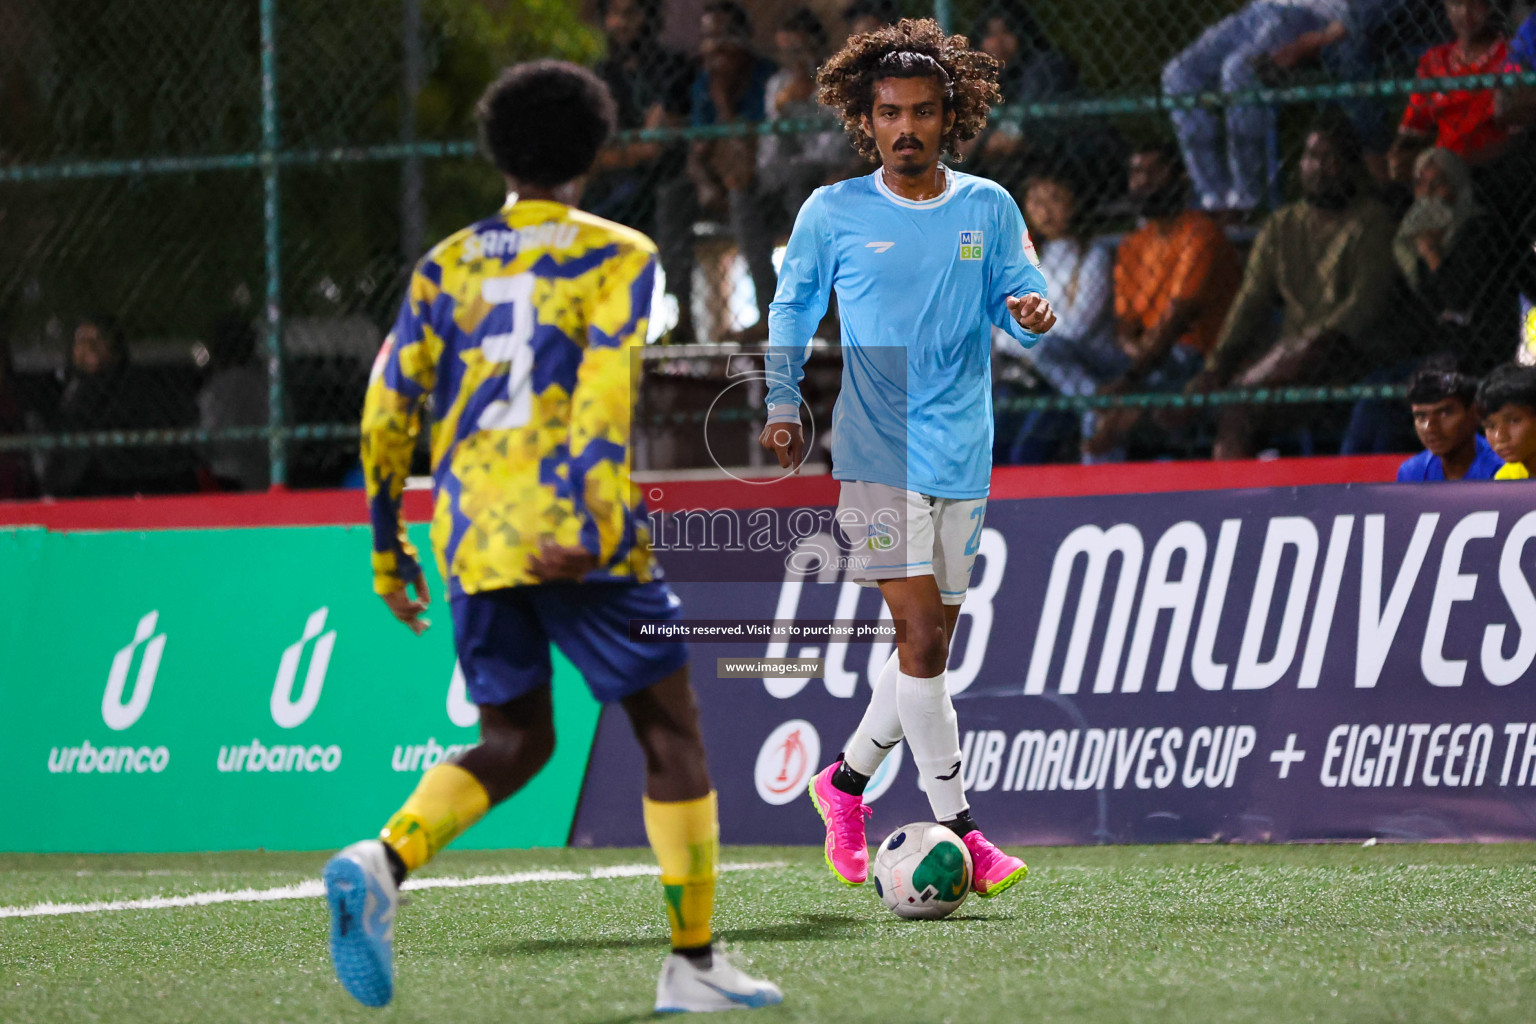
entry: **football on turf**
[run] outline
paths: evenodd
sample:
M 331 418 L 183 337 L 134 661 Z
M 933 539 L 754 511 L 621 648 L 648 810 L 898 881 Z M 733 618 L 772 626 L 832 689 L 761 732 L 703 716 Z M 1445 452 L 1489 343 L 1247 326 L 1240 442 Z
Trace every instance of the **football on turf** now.
M 886 906 L 898 916 L 906 918 L 937 919 L 947 916 L 963 903 L 971 888 L 973 866 L 969 851 L 951 829 L 935 823 L 913 823 L 897 829 L 880 846 L 875 857 L 873 874 L 876 891 Z

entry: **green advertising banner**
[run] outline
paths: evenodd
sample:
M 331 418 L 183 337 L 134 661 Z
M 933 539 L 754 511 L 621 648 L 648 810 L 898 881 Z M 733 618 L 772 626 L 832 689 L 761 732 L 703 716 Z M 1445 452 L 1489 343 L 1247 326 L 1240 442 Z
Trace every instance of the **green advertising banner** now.
M 428 768 L 477 740 L 478 720 L 455 664 L 446 594 L 433 568 L 433 627 L 419 639 L 397 623 L 370 589 L 368 531 L 363 527 L 290 528 L 86 533 L 0 530 L 0 772 L 13 812 L 30 827 L 0 833 L 2 851 L 150 852 L 241 849 L 322 850 L 375 834 Z M 552 761 L 524 791 L 494 811 L 456 845 L 477 848 L 561 846 L 567 842 L 599 712 L 575 670 L 556 654 L 554 701 L 558 744 Z M 426 527 L 417 527 L 412 540 L 427 549 Z

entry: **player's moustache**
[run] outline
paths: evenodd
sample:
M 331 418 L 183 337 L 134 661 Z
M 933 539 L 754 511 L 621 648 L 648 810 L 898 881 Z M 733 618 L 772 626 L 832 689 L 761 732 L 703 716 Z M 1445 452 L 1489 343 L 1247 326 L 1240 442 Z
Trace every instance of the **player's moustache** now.
M 921 150 L 923 146 L 920 140 L 915 137 L 905 135 L 898 138 L 893 147 L 896 150 L 910 149 Z

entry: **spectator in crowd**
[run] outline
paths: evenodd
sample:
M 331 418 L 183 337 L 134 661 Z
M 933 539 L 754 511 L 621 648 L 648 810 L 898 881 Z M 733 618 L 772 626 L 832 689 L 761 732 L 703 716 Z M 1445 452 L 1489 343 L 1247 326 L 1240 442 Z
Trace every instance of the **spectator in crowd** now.
M 1155 143 L 1138 147 L 1129 160 L 1128 194 L 1138 218 L 1137 226 L 1119 243 L 1114 266 L 1116 341 L 1126 360 L 1124 371 L 1105 391 L 1180 390 L 1199 372 L 1217 337 L 1239 285 L 1239 256 L 1221 229 L 1206 212 L 1187 208 L 1187 179 L 1174 146 Z M 1089 458 L 1111 458 L 1122 449 L 1124 437 L 1141 416 L 1138 410 L 1122 409 L 1101 415 L 1084 448 Z
M 1398 482 L 1492 480 L 1503 464 L 1479 431 L 1475 407 L 1477 379 L 1454 371 L 1426 370 L 1415 375 L 1409 383 L 1407 397 L 1415 431 L 1425 450 L 1405 461 L 1396 473 Z
M 1392 293 L 1394 225 L 1383 203 L 1362 191 L 1362 153 L 1353 127 L 1335 108 L 1323 111 L 1307 136 L 1299 167 L 1303 199 L 1274 212 L 1261 228 L 1249 256 L 1243 282 L 1204 369 L 1190 385 L 1191 390 L 1208 390 L 1228 385 L 1246 388 L 1317 384 L 1348 377 L 1348 368 L 1380 364 L 1378 331 Z M 1262 417 L 1253 408 L 1227 407 L 1220 416 L 1215 451 L 1217 459 L 1252 456 L 1254 436 L 1263 419 L 1284 418 L 1284 413 L 1271 411 Z M 1269 329 L 1278 306 L 1281 313 L 1278 336 L 1271 344 Z
M 1214 25 L 1164 67 L 1161 81 L 1168 96 L 1211 90 L 1234 92 L 1260 87 L 1265 80 L 1323 55 L 1336 56 L 1334 75 L 1348 79 L 1366 77 L 1370 70 L 1369 40 L 1372 29 L 1400 5 L 1402 0 L 1254 0 Z M 1238 103 L 1225 109 L 1225 148 L 1219 144 L 1223 117 L 1215 110 L 1199 107 L 1173 111 L 1171 118 L 1202 209 L 1251 211 L 1266 200 L 1270 174 L 1270 141 L 1276 127 L 1274 106 Z M 1374 117 L 1368 105 L 1359 105 L 1361 116 Z
M 669 290 L 679 302 L 679 320 L 671 338 L 675 344 L 695 340 L 696 333 L 692 313 L 692 281 L 695 264 L 693 224 L 703 216 L 728 220 L 751 277 L 759 311 L 758 332 L 766 337 L 767 312 L 777 282 L 771 259 L 771 242 L 756 180 L 756 138 L 749 135 L 691 142 L 685 179 L 664 188 L 658 196 L 658 243 Z M 701 18 L 702 71 L 692 84 L 691 121 L 695 127 L 742 122 L 760 122 L 766 117 L 767 83 L 777 69 L 772 62 L 755 55 L 751 47 L 751 24 L 745 9 L 733 0 L 709 0 Z
M 9 348 L 4 338 L 0 338 L 0 436 L 17 435 L 27 432 L 25 410 L 15 382 Z M 16 500 L 36 497 L 36 486 L 30 460 L 25 452 L 0 452 L 0 500 Z
M 609 54 L 594 68 L 613 94 L 617 113 L 616 126 L 622 130 L 681 126 L 688 120 L 690 88 L 698 70 L 689 58 L 658 43 L 663 20 L 660 0 L 601 0 L 599 6 Z M 649 142 L 611 144 L 600 153 L 581 200 L 583 209 L 654 234 L 656 192 L 661 186 L 682 176 L 686 151 L 681 145 Z
M 1510 57 L 1520 70 L 1527 71 L 1536 70 L 1536 9 L 1526 17 L 1510 42 Z
M 1388 361 L 1362 379 L 1365 384 L 1398 383 L 1432 364 L 1480 376 L 1511 357 L 1517 347 L 1519 306 L 1512 263 L 1516 253 L 1505 228 L 1478 203 L 1468 167 L 1450 151 L 1436 147 L 1421 152 L 1415 162 L 1414 199 L 1399 225 L 1393 247 L 1404 298 L 1391 311 L 1396 349 L 1383 355 Z M 1340 451 L 1347 455 L 1402 451 L 1411 444 L 1395 401 L 1363 400 L 1354 406 Z
M 843 9 L 842 14 L 849 37 L 869 33 L 893 24 L 897 21 L 900 15 L 895 0 L 854 0 Z
M 268 379 L 255 357 L 256 334 L 248 317 L 231 313 L 220 318 L 211 329 L 209 341 L 210 373 L 197 398 L 200 427 L 208 430 L 264 426 L 269 422 Z M 216 488 L 222 490 L 265 490 L 269 482 L 268 445 L 264 440 L 211 442 L 205 447 L 206 470 Z
M 1449 150 L 1474 167 L 1491 163 L 1503 155 L 1509 143 L 1510 129 L 1496 108 L 1496 89 L 1411 94 L 1389 156 L 1389 167 L 1392 180 L 1407 182 L 1412 178 L 1414 160 L 1420 151 L 1433 146 Z M 1417 77 L 1430 78 L 1499 73 L 1518 69 L 1510 59 L 1509 42 L 1505 39 L 1503 9 L 1489 0 L 1445 0 L 1445 9 L 1456 39 L 1430 49 L 1419 61 Z
M 853 154 L 842 131 L 834 128 L 824 132 L 764 135 L 758 143 L 757 172 L 760 191 L 775 214 L 773 228 L 789 228 L 806 198 L 817 187 L 840 179 Z M 780 69 L 766 84 L 766 108 L 768 120 L 806 120 L 835 117 L 835 113 L 816 103 L 816 71 L 827 53 L 828 38 L 823 24 L 812 10 L 802 7 L 790 12 L 774 35 Z
M 1027 354 L 1039 375 L 1060 395 L 1089 395 L 1122 372 L 1127 360 L 1114 343 L 1112 257 L 1105 247 L 1094 244 L 1084 226 L 1078 199 L 1079 187 L 1067 176 L 1058 172 L 1032 177 L 1025 186 L 1023 205 L 1032 238 L 1038 239 L 1040 268 L 1048 283 L 1058 322 Z M 1034 411 L 1025 416 L 1008 453 L 1009 463 L 1036 463 L 1050 461 L 1065 440 L 1075 436 L 1084 417 L 1070 412 Z M 1019 346 L 1001 329 L 994 331 L 994 342 L 1004 344 L 1006 352 Z
M 1476 402 L 1490 446 L 1504 464 L 1494 476 L 1499 480 L 1526 480 L 1536 474 L 1536 368 L 1507 363 L 1489 374 L 1478 388 Z
M 1054 47 L 1032 14 L 1024 6 L 1009 6 L 980 19 L 972 34 L 973 45 L 1000 62 L 999 88 L 1004 104 L 1024 104 L 1047 101 L 1065 95 L 1076 85 L 1077 71 L 1070 58 Z M 1020 191 L 1026 160 L 1040 166 L 1059 166 L 1068 162 L 1059 133 L 1047 121 L 1024 129 L 1014 117 L 993 115 L 981 133 L 957 146 L 968 172 L 998 180 L 1012 191 Z M 1080 134 L 1089 130 L 1085 125 L 1073 125 Z M 1069 166 L 1070 170 L 1082 173 L 1083 169 Z
M 144 404 L 145 391 L 136 375 L 130 372 L 128 349 L 122 331 L 111 317 L 93 314 L 78 321 L 71 335 L 63 386 L 57 409 L 47 427 L 61 433 L 144 427 L 151 417 Z M 58 448 L 43 459 L 42 486 L 46 494 L 62 497 L 131 493 L 136 487 L 143 459 L 136 453 L 105 448 Z
M 1420 347 L 1424 351 L 1443 350 L 1452 353 L 1461 369 L 1480 376 L 1512 356 L 1518 327 L 1518 305 L 1506 255 L 1514 247 L 1499 221 L 1479 204 L 1467 165 L 1449 150 L 1436 147 L 1423 151 L 1415 161 L 1414 178 L 1415 199 L 1398 228 L 1393 254 L 1415 300 L 1412 316 L 1426 336 Z

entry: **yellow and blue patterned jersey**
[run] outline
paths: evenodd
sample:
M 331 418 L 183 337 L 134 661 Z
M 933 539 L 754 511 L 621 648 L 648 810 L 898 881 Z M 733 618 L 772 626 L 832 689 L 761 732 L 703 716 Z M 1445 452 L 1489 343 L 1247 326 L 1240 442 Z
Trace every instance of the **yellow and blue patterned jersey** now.
M 658 576 L 642 497 L 630 477 L 630 433 L 636 389 L 629 350 L 645 342 L 656 267 L 656 246 L 646 235 L 554 202 L 513 200 L 501 212 L 442 241 L 417 266 L 394 328 L 381 349 L 368 389 L 362 424 L 362 456 L 372 525 L 374 589 L 381 594 L 398 589 L 420 571 L 400 518 L 401 495 L 425 407 L 430 424 L 434 509 L 430 536 L 451 596 L 539 582 L 527 567 L 543 543 L 584 547 L 598 557 L 598 568 L 586 578 L 648 580 Z

